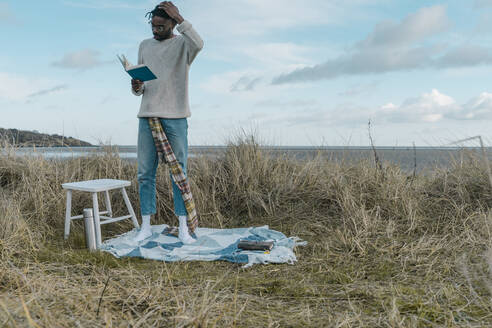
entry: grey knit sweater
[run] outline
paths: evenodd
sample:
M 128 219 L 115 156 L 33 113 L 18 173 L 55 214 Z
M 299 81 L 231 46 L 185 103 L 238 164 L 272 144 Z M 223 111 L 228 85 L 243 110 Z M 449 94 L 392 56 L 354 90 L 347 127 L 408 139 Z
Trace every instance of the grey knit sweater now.
M 148 39 L 142 41 L 139 47 L 138 58 L 138 64 L 144 64 L 148 66 L 153 73 L 157 76 L 156 80 L 144 82 L 144 85 L 139 92 L 134 92 L 132 88 L 132 93 L 138 96 L 143 95 L 139 112 L 137 117 L 183 118 L 191 116 L 189 105 L 188 84 L 189 69 L 191 64 L 198 53 L 203 47 L 203 41 L 188 21 L 185 20 L 176 27 L 181 34 L 169 39 L 159 41 L 152 38 Z

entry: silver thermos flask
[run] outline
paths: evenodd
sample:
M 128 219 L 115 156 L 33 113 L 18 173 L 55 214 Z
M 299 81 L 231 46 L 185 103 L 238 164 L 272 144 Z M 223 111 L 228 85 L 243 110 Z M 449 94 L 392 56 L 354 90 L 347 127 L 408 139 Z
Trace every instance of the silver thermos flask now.
M 85 229 L 85 234 L 86 244 L 89 250 L 94 252 L 97 248 L 96 249 L 95 232 L 95 228 L 93 216 L 93 209 L 91 208 L 87 208 L 83 210 L 84 223 Z

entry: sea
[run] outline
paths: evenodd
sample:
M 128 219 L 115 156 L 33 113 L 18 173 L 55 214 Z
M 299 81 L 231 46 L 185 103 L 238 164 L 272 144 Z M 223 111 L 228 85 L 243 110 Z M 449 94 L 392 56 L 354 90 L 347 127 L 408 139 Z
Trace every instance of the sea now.
M 306 146 L 258 146 L 265 154 L 275 157 L 282 156 L 301 161 L 313 159 L 319 157 L 332 161 L 348 164 L 353 164 L 363 160 L 375 166 L 377 161 L 383 165 L 396 165 L 405 171 L 417 171 L 449 168 L 454 163 L 459 165 L 464 164 L 468 161 L 477 160 L 485 163 L 492 160 L 492 147 L 385 147 L 355 146 L 322 146 L 318 147 Z M 17 156 L 40 156 L 47 159 L 62 160 L 90 156 L 101 156 L 110 151 L 117 153 L 124 161 L 137 162 L 137 150 L 135 145 L 112 145 L 110 146 L 73 147 L 26 147 L 11 149 L 0 149 L 0 155 L 5 156 L 13 152 Z M 227 146 L 189 146 L 189 158 L 204 156 L 216 158 L 225 154 Z

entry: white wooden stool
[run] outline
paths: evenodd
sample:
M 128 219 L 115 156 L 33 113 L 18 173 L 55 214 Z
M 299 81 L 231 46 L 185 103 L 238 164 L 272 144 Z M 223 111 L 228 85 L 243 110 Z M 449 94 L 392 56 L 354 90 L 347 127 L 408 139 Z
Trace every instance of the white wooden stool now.
M 83 191 L 92 193 L 93 208 L 93 212 L 95 227 L 96 246 L 98 249 L 102 242 L 101 233 L 101 225 L 115 222 L 131 218 L 133 223 L 136 228 L 139 228 L 139 225 L 125 189 L 126 186 L 131 186 L 131 182 L 126 180 L 104 179 L 98 179 L 96 180 L 92 180 L 68 183 L 61 184 L 62 186 L 67 191 L 65 224 L 64 239 L 69 237 L 71 220 L 78 219 L 82 219 L 83 215 L 71 216 L 71 207 L 72 191 Z M 120 189 L 129 213 L 129 215 L 113 218 L 109 194 L 109 190 L 113 190 L 115 189 Z M 97 195 L 98 192 L 104 192 L 105 196 L 106 211 L 99 211 L 99 207 Z M 102 215 L 107 213 L 107 216 Z

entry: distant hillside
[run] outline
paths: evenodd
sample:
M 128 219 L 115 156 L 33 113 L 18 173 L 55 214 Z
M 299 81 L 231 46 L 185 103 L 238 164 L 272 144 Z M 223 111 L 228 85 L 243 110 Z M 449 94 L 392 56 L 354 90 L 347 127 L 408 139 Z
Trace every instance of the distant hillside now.
M 40 133 L 36 130 L 32 131 L 26 131 L 14 129 L 6 129 L 0 128 L 0 140 L 7 140 L 11 144 L 18 146 L 30 146 L 51 147 L 74 146 L 93 146 L 90 143 L 76 139 L 71 137 L 61 136 L 57 134 L 52 135 Z

